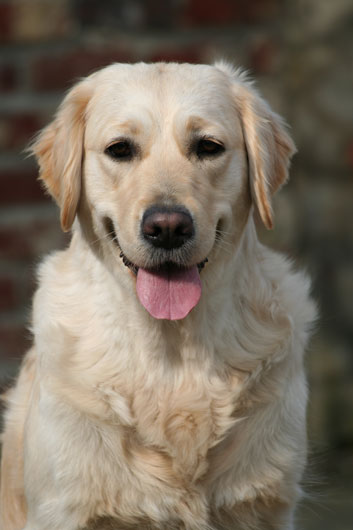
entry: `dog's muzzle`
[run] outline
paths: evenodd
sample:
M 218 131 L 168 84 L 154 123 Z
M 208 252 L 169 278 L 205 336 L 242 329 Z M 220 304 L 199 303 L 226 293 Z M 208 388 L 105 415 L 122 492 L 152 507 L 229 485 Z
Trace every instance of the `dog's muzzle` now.
M 187 256 L 195 235 L 195 227 L 191 214 L 182 205 L 173 207 L 154 205 L 147 209 L 142 218 L 140 228 L 140 237 L 148 246 L 150 253 L 155 259 L 156 265 L 144 267 L 138 266 L 133 263 L 126 257 L 121 248 L 111 219 L 105 219 L 105 226 L 112 239 L 120 249 L 120 255 L 125 265 L 136 274 L 136 293 L 141 303 L 154 319 L 179 320 L 184 318 L 199 302 L 201 295 L 201 288 L 200 271 L 205 265 L 207 258 L 197 264 L 183 266 L 179 263 L 182 255 Z
M 141 223 L 141 232 L 143 239 L 154 247 L 169 250 L 180 248 L 194 237 L 195 232 L 193 220 L 187 209 L 181 206 L 168 207 L 164 206 L 154 205 L 145 211 Z

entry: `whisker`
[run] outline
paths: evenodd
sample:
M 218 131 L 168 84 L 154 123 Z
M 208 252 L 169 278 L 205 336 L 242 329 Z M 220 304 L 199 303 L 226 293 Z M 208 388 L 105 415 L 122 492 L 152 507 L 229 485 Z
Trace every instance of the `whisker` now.
M 89 242 L 92 244 L 94 244 L 100 241 L 102 241 L 108 238 L 109 238 L 114 241 L 115 240 L 117 240 L 117 235 L 116 237 L 115 231 L 110 231 L 112 232 L 109 232 L 105 235 L 101 237 L 99 237 Z M 115 235 L 114 236 L 114 237 L 111 236 Z
M 229 242 L 221 238 L 217 237 L 216 236 L 215 241 L 220 245 L 221 243 L 223 247 L 233 248 L 233 245 Z
M 232 246 L 226 247 L 222 241 L 219 240 L 215 243 L 217 243 L 217 247 L 223 251 L 229 254 L 229 255 L 233 254 L 233 249 L 230 247 Z
M 228 231 L 226 231 L 223 229 L 216 229 L 216 234 L 219 233 L 217 234 L 232 235 L 232 233 Z
M 225 238 L 221 236 L 223 235 L 219 235 L 217 233 L 215 239 L 218 241 L 222 241 L 228 244 L 232 244 Z

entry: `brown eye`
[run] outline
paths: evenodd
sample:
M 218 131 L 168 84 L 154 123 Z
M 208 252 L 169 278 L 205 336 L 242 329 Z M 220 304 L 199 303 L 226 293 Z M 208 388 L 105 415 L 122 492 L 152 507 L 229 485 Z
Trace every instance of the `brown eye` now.
M 196 153 L 199 158 L 209 157 L 213 157 L 218 155 L 222 153 L 225 149 L 223 145 L 215 141 L 208 139 L 200 139 L 197 144 Z
M 105 153 L 112 158 L 115 159 L 124 161 L 129 160 L 133 157 L 133 146 L 129 141 L 123 140 L 115 143 L 109 146 L 105 149 Z

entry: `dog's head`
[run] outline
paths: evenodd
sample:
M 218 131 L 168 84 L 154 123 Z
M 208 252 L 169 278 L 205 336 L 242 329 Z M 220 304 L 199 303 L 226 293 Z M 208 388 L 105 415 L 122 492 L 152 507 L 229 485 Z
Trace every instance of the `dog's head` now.
M 253 204 L 266 227 L 272 228 L 271 196 L 287 178 L 288 162 L 295 149 L 279 118 L 258 95 L 244 75 L 222 63 L 215 65 L 160 64 L 112 65 L 81 81 L 70 91 L 60 107 L 56 118 L 36 139 L 32 147 L 39 160 L 41 178 L 61 208 L 61 222 L 64 230 L 69 231 L 77 213 L 85 232 L 115 258 L 119 268 L 121 260 L 137 277 L 137 290 L 140 300 L 152 315 L 158 318 L 179 319 L 186 315 L 199 299 L 200 291 L 199 271 L 219 248 L 234 249 L 243 231 Z

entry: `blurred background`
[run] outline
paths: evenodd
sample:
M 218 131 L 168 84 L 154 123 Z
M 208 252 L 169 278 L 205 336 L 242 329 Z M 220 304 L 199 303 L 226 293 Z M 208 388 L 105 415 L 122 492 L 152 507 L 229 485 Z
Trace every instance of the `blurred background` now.
M 65 246 L 69 240 L 61 233 L 56 207 L 37 182 L 35 161 L 25 157 L 23 150 L 34 133 L 49 121 L 64 93 L 76 79 L 112 62 L 156 61 L 160 60 L 204 63 L 223 58 L 248 69 L 274 110 L 286 117 L 299 151 L 293 161 L 290 182 L 275 198 L 276 228 L 270 233 L 261 230 L 261 240 L 292 257 L 296 266 L 307 270 L 313 279 L 313 294 L 319 305 L 320 319 L 307 356 L 310 396 L 308 425 L 311 453 L 305 488 L 309 495 L 298 515 L 298 528 L 305 530 L 352 530 L 353 524 L 353 160 L 353 0 L 22 0 L 0 0 L 0 371 L 0 387 L 6 387 L 16 373 L 21 357 L 30 343 L 30 335 L 26 328 L 29 318 L 37 264 L 48 251 Z

